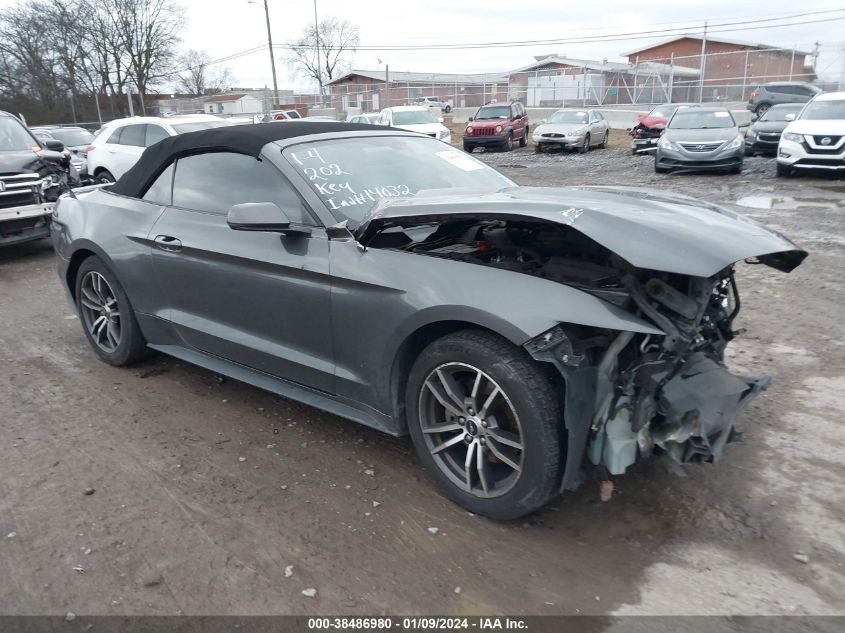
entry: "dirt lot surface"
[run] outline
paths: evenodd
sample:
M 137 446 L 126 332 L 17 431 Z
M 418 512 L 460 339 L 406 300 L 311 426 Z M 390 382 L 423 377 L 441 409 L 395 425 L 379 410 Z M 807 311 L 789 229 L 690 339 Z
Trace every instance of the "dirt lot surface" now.
M 740 264 L 738 279 L 744 303 L 739 325 L 749 331 L 730 346 L 730 366 L 741 373 L 771 373 L 775 382 L 744 414 L 745 442 L 732 445 L 719 465 L 689 468 L 685 477 L 669 474 L 659 461 L 642 464 L 616 480 L 617 494 L 610 503 L 599 503 L 595 484 L 567 494 L 527 520 L 501 524 L 468 514 L 442 497 L 418 465 L 408 440 L 390 437 L 157 354 L 133 368 L 116 369 L 96 360 L 56 278 L 50 245 L 46 241 L 0 251 L 0 585 L 0 612 L 8 614 L 283 614 L 300 613 L 575 614 L 844 614 L 845 610 L 845 328 L 843 290 L 845 274 L 845 181 L 813 178 L 776 179 L 771 159 L 750 158 L 742 176 L 654 175 L 651 159 L 614 148 L 583 155 L 535 154 L 529 149 L 478 156 L 522 184 L 633 184 L 683 192 L 724 204 L 784 232 L 811 252 L 807 261 L 789 276 L 762 266 Z

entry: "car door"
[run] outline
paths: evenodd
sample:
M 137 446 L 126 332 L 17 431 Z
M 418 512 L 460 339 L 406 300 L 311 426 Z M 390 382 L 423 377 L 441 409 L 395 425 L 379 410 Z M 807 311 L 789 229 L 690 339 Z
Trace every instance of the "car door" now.
M 510 105 L 511 111 L 511 121 L 513 132 L 513 138 L 516 139 L 522 138 L 524 131 L 524 123 L 520 114 L 518 104 L 515 103 Z
M 605 137 L 607 126 L 606 122 L 600 113 L 591 109 L 589 112 L 590 128 L 590 136 L 592 144 L 598 144 L 602 142 Z
M 169 307 L 169 319 L 186 346 L 289 380 L 331 393 L 334 388 L 334 365 L 330 333 L 330 278 L 328 272 L 328 242 L 324 228 L 318 227 L 308 208 L 287 180 L 269 160 L 225 152 L 214 152 L 182 157 L 175 164 L 171 201 L 151 231 L 154 268 Z M 283 235 L 273 232 L 232 230 L 227 223 L 227 211 L 232 205 L 250 202 L 273 202 L 287 214 L 293 226 L 312 231 L 310 235 Z

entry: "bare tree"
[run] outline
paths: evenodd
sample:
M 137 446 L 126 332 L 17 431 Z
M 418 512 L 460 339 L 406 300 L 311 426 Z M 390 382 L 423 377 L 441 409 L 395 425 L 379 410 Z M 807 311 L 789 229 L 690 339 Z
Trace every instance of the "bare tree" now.
M 333 79 L 349 66 L 352 58 L 360 43 L 359 28 L 345 19 L 329 16 L 320 21 L 318 33 L 313 25 L 305 28 L 299 37 L 288 41 L 286 45 L 287 53 L 283 59 L 292 70 L 298 74 L 312 78 L 318 83 L 320 94 L 324 94 L 324 85 Z
M 148 88 L 172 78 L 177 47 L 181 39 L 179 35 L 185 21 L 183 8 L 171 0 L 106 0 L 102 3 L 110 13 L 122 47 L 126 52 L 128 63 L 128 72 L 139 95 L 142 114 L 146 113 L 143 97 L 147 92 Z
M 232 80 L 231 70 L 227 67 L 212 68 L 210 64 L 211 60 L 209 54 L 205 51 L 190 49 L 181 54 L 178 64 L 185 69 L 178 74 L 177 86 L 180 92 L 198 96 L 222 92 L 231 86 Z

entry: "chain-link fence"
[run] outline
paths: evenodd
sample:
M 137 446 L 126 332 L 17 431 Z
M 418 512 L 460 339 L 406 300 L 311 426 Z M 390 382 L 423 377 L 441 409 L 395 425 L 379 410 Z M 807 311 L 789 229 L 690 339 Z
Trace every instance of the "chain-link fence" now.
M 630 63 L 584 60 L 550 56 L 527 68 L 512 72 L 465 75 L 411 73 L 355 72 L 328 87 L 332 107 L 348 112 L 375 111 L 388 106 L 440 103 L 444 109 L 476 107 L 492 101 L 518 100 L 530 107 L 605 106 L 626 105 L 644 106 L 665 102 L 747 102 L 756 86 L 770 82 L 798 82 L 819 83 L 813 67 L 819 53 L 785 48 L 755 48 L 734 46 L 729 50 L 685 55 L 659 54 L 659 49 L 653 49 L 651 54 L 629 58 Z M 805 90 L 784 91 L 783 100 L 806 101 Z M 821 85 L 824 89 L 839 89 L 837 81 Z

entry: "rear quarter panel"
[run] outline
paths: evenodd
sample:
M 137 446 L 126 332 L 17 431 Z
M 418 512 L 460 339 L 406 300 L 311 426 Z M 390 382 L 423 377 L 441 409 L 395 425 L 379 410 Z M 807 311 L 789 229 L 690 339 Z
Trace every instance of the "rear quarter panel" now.
M 89 251 L 102 258 L 116 275 L 123 286 L 136 312 L 157 315 L 163 304 L 157 285 L 151 282 L 153 274 L 148 236 L 151 228 L 163 209 L 160 205 L 109 193 L 100 189 L 77 194 L 77 198 L 64 196 L 54 210 L 52 226 L 55 248 L 65 267 L 76 257 L 80 257 L 84 251 Z M 62 278 L 68 285 L 68 289 L 73 292 L 73 281 Z

